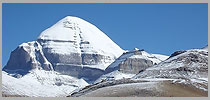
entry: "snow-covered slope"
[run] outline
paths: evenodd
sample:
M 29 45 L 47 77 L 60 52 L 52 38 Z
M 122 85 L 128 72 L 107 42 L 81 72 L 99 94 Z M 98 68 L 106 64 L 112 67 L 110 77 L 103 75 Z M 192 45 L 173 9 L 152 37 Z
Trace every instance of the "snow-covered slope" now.
M 123 50 L 116 44 L 105 34 L 95 26 L 84 20 L 77 17 L 67 16 L 61 20 L 51 27 L 42 32 L 40 36 L 39 35 L 38 40 L 44 40 L 43 44 L 42 44 L 44 48 L 52 48 L 49 52 L 63 54 L 76 53 L 80 53 L 78 54 L 85 53 L 96 54 L 107 55 L 113 57 L 118 57 L 122 54 Z
M 190 49 L 192 50 L 178 51 L 172 54 L 172 56 L 168 59 L 152 67 L 148 68 L 144 71 L 133 77 L 135 78 L 132 79 L 140 79 L 138 80 L 147 79 L 151 80 L 164 79 L 171 79 L 175 81 L 175 80 L 179 79 L 178 83 L 179 82 L 187 84 L 190 84 L 198 88 L 202 89 L 206 91 L 208 90 L 208 51 L 205 49 Z
M 75 77 L 87 79 L 88 82 L 93 81 L 103 74 L 104 70 L 118 57 L 125 51 L 120 48 L 117 44 L 116 44 L 105 34 L 95 26 L 84 20 L 76 17 L 68 16 L 59 21 L 54 25 L 47 29 L 41 33 L 37 40 L 41 45 L 43 49 L 43 51 L 46 57 L 53 66 L 55 71 L 65 74 L 67 74 Z
M 131 78 L 137 74 L 133 74 L 123 73 L 117 70 L 116 70 L 114 71 L 113 71 L 107 74 L 103 75 L 94 82 L 94 83 L 98 83 L 102 81 L 110 81 L 117 80 L 125 78 Z
M 16 95 L 20 96 L 39 97 L 59 97 L 68 95 L 69 92 L 70 94 L 73 90 L 84 87 L 88 85 L 83 79 L 78 79 L 70 76 L 64 75 L 62 75 L 56 72 L 52 71 L 47 71 L 35 69 L 33 70 L 31 70 L 30 73 L 27 74 L 22 77 L 18 78 L 15 78 L 3 71 L 2 74 L 2 91 L 4 95 Z

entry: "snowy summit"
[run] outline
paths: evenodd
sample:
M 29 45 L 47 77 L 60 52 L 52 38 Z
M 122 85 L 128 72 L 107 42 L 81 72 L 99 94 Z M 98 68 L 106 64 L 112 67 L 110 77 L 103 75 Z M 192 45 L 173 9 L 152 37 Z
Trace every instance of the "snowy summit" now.
M 106 54 L 111 56 L 118 57 L 122 54 L 123 50 L 116 44 L 105 34 L 95 26 L 84 20 L 77 17 L 67 16 L 56 23 L 56 24 L 42 32 L 40 36 L 39 35 L 38 40 L 42 40 L 47 41 L 47 45 L 43 44 L 45 46 L 49 46 L 49 48 L 52 48 L 52 52 L 59 53 L 68 53 L 72 52 L 83 53 L 89 53 Z M 60 41 L 58 42 L 52 42 L 54 41 Z

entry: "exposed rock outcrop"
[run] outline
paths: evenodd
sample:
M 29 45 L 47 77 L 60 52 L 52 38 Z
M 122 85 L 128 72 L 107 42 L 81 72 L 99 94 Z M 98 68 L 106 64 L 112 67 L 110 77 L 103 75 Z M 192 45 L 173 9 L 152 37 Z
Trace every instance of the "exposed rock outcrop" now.
M 25 43 L 24 43 L 19 46 L 11 53 L 10 58 L 7 64 L 3 69 L 4 70 L 11 73 L 12 72 L 24 75 L 26 73 L 30 70 L 35 69 L 43 69 L 48 71 L 51 70 L 52 72 L 53 68 L 52 65 L 46 58 L 43 53 L 41 45 L 36 41 L 31 42 Z
M 124 53 L 118 58 L 105 70 L 105 74 L 103 75 L 94 82 L 97 83 L 105 80 L 108 81 L 118 80 L 124 78 L 130 78 L 141 72 L 150 67 L 161 62 L 162 61 L 168 58 L 168 56 L 154 54 L 150 54 L 143 50 L 144 49 L 140 50 L 135 48 L 135 50 L 126 52 Z
M 108 67 L 106 68 L 105 72 L 107 73 L 111 72 L 115 70 L 117 70 L 124 73 L 133 74 L 137 74 L 142 71 L 149 67 L 153 66 L 153 65 L 158 63 L 166 59 L 168 57 L 163 55 L 162 56 L 166 57 L 163 59 L 159 58 L 152 54 L 150 54 L 143 50 L 134 50 L 132 51 L 126 52 L 122 54 L 119 58 Z

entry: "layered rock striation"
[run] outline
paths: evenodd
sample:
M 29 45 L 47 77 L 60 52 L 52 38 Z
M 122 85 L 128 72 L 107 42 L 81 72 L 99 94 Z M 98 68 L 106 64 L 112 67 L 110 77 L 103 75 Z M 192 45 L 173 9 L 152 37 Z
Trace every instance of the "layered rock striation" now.
M 12 52 L 9 60 L 7 64 L 3 70 L 8 72 L 17 71 L 27 72 L 30 70 L 38 68 L 41 69 L 55 71 L 64 74 L 79 78 L 83 78 L 89 81 L 93 81 L 103 74 L 105 69 L 117 58 L 124 52 L 120 47 L 116 44 L 105 34 L 95 26 L 89 23 L 82 19 L 76 17 L 68 16 L 59 21 L 54 25 L 42 32 L 36 41 L 21 44 Z

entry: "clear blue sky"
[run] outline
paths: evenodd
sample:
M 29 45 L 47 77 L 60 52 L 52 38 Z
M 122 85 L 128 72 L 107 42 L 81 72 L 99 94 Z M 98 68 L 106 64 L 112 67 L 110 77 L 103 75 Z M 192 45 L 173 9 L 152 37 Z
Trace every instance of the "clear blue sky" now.
M 194 48 L 199 48 L 203 47 L 208 44 L 208 3 L 198 4 L 147 4 L 141 3 L 139 4 L 3 4 L 3 38 L 2 43 L 3 57 L 3 66 L 6 64 L 9 58 L 11 51 L 15 49 L 20 43 L 36 40 L 40 33 L 47 28 L 54 24 L 61 19 L 66 16 L 76 16 L 81 18 L 95 25 L 105 33 L 116 43 L 122 48 L 127 50 L 131 50 L 136 47 L 141 49 L 145 49 L 148 53 L 158 53 L 168 55 L 172 53 L 177 50 L 182 50 Z

